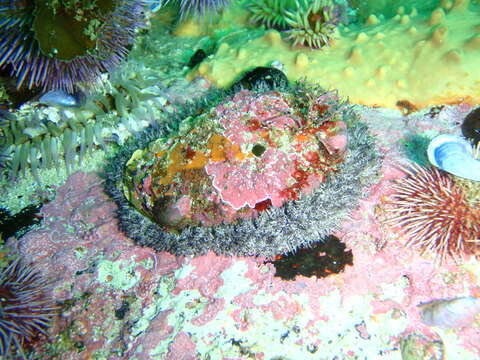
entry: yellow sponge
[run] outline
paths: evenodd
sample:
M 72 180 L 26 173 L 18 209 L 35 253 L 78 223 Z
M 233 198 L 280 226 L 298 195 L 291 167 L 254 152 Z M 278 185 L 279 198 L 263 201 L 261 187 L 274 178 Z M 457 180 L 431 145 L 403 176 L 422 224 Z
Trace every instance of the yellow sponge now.
M 319 84 L 327 89 L 336 89 L 353 103 L 393 108 L 407 106 L 412 109 L 433 105 L 463 102 L 480 103 L 480 6 L 467 0 L 441 0 L 440 6 L 431 11 L 419 13 L 414 7 L 407 14 L 404 7 L 399 7 L 395 16 L 386 20 L 374 15 L 368 16 L 364 23 L 341 27 L 337 38 L 330 47 L 317 50 L 301 47 L 293 47 L 275 30 L 269 30 L 262 36 L 252 40 L 220 45 L 217 51 L 189 74 L 191 79 L 198 75 L 206 77 L 220 87 L 230 86 L 242 73 L 258 66 L 269 66 L 274 60 L 285 65 L 285 72 L 290 80 L 306 79 Z

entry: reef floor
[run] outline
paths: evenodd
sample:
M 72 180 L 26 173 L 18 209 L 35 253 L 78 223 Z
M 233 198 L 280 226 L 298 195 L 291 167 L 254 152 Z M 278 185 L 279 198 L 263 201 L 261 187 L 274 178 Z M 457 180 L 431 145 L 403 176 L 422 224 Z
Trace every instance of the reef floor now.
M 66 177 L 65 184 L 56 187 L 56 194 L 40 211 L 42 222 L 19 239 L 9 238 L 5 245 L 36 266 L 44 277 L 52 281 L 51 296 L 62 308 L 48 332 L 48 338 L 34 343 L 33 359 L 91 359 L 234 360 L 363 359 L 374 360 L 453 359 L 472 360 L 480 358 L 480 333 L 478 320 L 468 327 L 450 329 L 428 326 L 421 320 L 421 304 L 440 299 L 480 296 L 480 263 L 473 257 L 466 257 L 456 264 L 451 258 L 439 265 L 432 254 L 421 254 L 418 249 L 405 247 L 406 239 L 396 229 L 386 225 L 387 214 L 385 200 L 391 194 L 394 181 L 405 175 L 398 167 L 413 160 L 424 161 L 425 140 L 441 133 L 459 134 L 461 121 L 471 109 L 471 105 L 461 104 L 453 106 L 433 107 L 409 114 L 394 110 L 354 105 L 354 110 L 374 135 L 383 160 L 380 178 L 357 208 L 334 234 L 346 245 L 345 251 L 351 251 L 353 260 L 342 272 L 321 278 L 297 275 L 294 280 L 284 280 L 276 275 L 274 265 L 263 258 L 219 256 L 213 253 L 195 257 L 180 257 L 138 246 L 121 232 L 115 215 L 116 205 L 104 192 L 104 185 L 97 169 L 77 171 Z M 185 99 L 200 95 L 209 81 L 198 81 L 196 87 L 185 85 L 183 66 L 196 40 L 173 40 L 162 33 L 150 43 L 139 42 L 137 54 L 154 78 L 157 86 L 171 103 L 185 103 Z M 22 189 L 15 202 L 31 201 Z M 130 73 L 141 71 L 133 63 Z
M 438 299 L 478 295 L 480 267 L 476 258 L 467 258 L 457 264 L 450 259 L 439 266 L 430 253 L 422 255 L 415 248 L 404 248 L 405 239 L 385 224 L 385 198 L 390 194 L 393 181 L 404 175 L 397 167 L 417 150 L 407 146 L 415 136 L 459 132 L 460 121 L 471 108 L 467 105 L 457 105 L 403 115 L 398 111 L 358 106 L 354 108 L 376 137 L 384 161 L 380 180 L 335 234 L 353 253 L 353 265 L 347 265 L 343 272 L 322 278 L 298 276 L 293 280 L 283 280 L 275 275 L 275 267 L 261 258 L 217 256 L 213 253 L 195 257 L 177 257 L 137 246 L 120 232 L 115 215 L 115 204 L 104 192 L 101 178 L 94 172 L 76 172 L 69 176 L 65 184 L 58 188 L 56 198 L 42 208 L 43 223 L 17 241 L 11 239 L 7 245 L 15 247 L 22 256 L 37 265 L 43 275 L 53 281 L 52 297 L 64 306 L 62 312 L 54 319 L 47 342 L 36 344 L 36 359 L 230 359 L 444 359 L 478 359 L 480 355 L 480 335 L 478 325 L 448 330 L 427 326 L 421 321 L 419 304 Z

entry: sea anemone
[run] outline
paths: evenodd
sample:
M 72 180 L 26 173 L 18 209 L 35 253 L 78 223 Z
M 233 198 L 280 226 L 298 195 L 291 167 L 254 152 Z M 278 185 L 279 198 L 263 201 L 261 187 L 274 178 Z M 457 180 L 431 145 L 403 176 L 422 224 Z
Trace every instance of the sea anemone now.
M 3 358 L 22 356 L 26 360 L 24 349 L 25 344 L 34 340 L 41 334 L 45 335 L 48 326 L 57 309 L 47 295 L 49 285 L 32 266 L 23 265 L 20 261 L 16 260 L 0 273 L 0 356 Z
M 250 0 L 247 4 L 247 8 L 252 14 L 251 20 L 254 22 L 258 22 L 263 24 L 269 28 L 273 27 L 281 29 L 287 29 L 287 23 L 285 19 L 285 13 L 288 9 L 292 8 L 288 6 L 291 1 L 263 0 Z
M 26 87 L 30 88 L 41 87 L 45 90 L 58 89 L 74 92 L 76 82 L 92 82 L 102 73 L 110 71 L 125 59 L 135 36 L 135 29 L 140 25 L 143 18 L 143 2 L 134 0 L 86 0 L 81 2 L 77 0 L 55 1 L 25 0 L 0 0 L 0 68 L 6 68 L 17 80 L 17 88 Z
M 196 16 L 194 15 L 204 16 L 208 13 L 217 11 L 225 6 L 231 1 L 227 0 L 174 0 L 180 5 L 180 10 L 181 18 L 184 18 L 188 16 Z M 154 8 L 158 9 L 164 6 L 173 0 L 146 0 L 147 2 L 155 5 Z
M 477 254 L 480 235 L 480 209 L 473 207 L 467 198 L 465 191 L 455 183 L 453 176 L 434 168 L 424 168 L 414 164 L 408 167 L 401 167 L 407 176 L 397 181 L 393 186 L 395 193 L 386 201 L 392 206 L 388 209 L 394 216 L 388 219 L 387 223 L 399 227 L 401 232 L 408 238 L 406 246 L 417 246 L 422 253 L 429 252 L 436 254 L 436 259 L 442 262 L 449 256 L 456 257 L 466 254 Z
M 338 26 L 341 21 L 341 7 L 332 0 L 296 0 L 296 10 L 289 11 L 285 11 L 285 22 L 289 25 L 290 29 L 286 31 L 288 38 L 293 40 L 295 45 L 303 45 L 312 48 L 321 48 L 330 45 Z

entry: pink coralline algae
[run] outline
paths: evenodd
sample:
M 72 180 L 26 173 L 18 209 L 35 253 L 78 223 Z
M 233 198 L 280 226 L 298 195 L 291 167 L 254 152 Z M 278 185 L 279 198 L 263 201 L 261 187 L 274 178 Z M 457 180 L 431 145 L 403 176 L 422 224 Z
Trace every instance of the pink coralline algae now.
M 213 185 L 221 197 L 222 201 L 230 206 L 236 211 L 247 205 L 252 208 L 262 201 L 270 200 L 273 206 L 281 206 L 286 199 L 281 190 L 288 188 L 291 176 L 295 168 L 285 153 L 276 151 L 273 149 L 269 149 L 263 154 L 261 163 L 256 159 L 239 166 L 234 162 L 219 162 L 209 163 L 206 167 L 207 174 L 213 177 Z M 268 175 L 275 173 L 276 177 Z
M 243 90 L 200 115 L 184 119 L 180 124 L 178 132 L 168 138 L 154 141 L 145 149 L 136 151 L 127 164 L 124 183 L 124 192 L 128 200 L 143 214 L 158 223 L 167 230 L 177 230 L 189 225 L 200 225 L 209 226 L 257 216 L 259 212 L 272 206 L 279 207 L 289 200 L 297 200 L 301 194 L 307 194 L 324 181 L 330 173 L 337 171 L 337 165 L 343 161 L 347 144 L 346 126 L 341 120 L 343 111 L 335 94 L 315 88 L 306 90 L 301 97 L 291 91 L 272 91 L 261 93 Z

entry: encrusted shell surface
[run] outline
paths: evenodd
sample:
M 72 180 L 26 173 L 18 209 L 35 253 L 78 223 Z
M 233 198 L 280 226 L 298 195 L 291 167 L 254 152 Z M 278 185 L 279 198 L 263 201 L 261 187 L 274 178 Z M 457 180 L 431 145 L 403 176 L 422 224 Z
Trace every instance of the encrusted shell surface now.
M 447 172 L 460 177 L 475 181 L 480 181 L 480 161 L 474 158 L 472 146 L 468 141 L 461 137 L 453 135 L 443 134 L 434 138 L 430 143 L 427 150 L 428 158 L 431 164 Z

